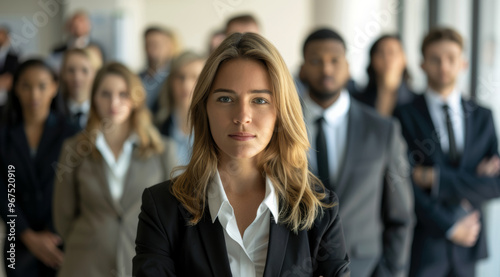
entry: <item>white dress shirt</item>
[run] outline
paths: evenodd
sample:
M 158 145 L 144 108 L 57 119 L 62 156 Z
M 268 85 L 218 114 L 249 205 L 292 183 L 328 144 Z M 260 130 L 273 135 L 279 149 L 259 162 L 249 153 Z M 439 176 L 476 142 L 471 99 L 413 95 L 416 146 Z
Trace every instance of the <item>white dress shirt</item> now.
M 68 99 L 68 107 L 70 112 L 72 116 L 76 116 L 77 112 L 82 112 L 82 116 L 80 118 L 80 122 L 77 123 L 83 128 L 85 126 L 87 122 L 90 109 L 90 100 L 88 100 L 80 104 L 70 99 Z
M 213 223 L 218 218 L 221 225 L 223 227 L 227 253 L 231 271 L 233 276 L 252 276 L 263 276 L 266 263 L 268 246 L 269 241 L 270 219 L 271 213 L 277 223 L 279 213 L 278 210 L 278 199 L 270 179 L 266 177 L 266 188 L 265 197 L 258 209 L 255 219 L 247 228 L 244 232 L 243 237 L 241 236 L 238 228 L 234 211 L 228 199 L 220 178 L 218 170 L 213 180 L 209 185 L 208 192 L 208 204 L 211 217 Z
M 317 120 L 320 116 L 324 116 L 323 129 L 325 133 L 327 145 L 330 180 L 336 182 L 339 174 L 340 165 L 344 159 L 347 138 L 348 120 L 348 113 L 350 106 L 350 97 L 348 91 L 343 88 L 336 102 L 326 109 L 322 108 L 311 99 L 307 93 L 303 96 L 304 106 L 304 118 L 308 133 L 308 137 L 311 144 L 309 151 L 309 164 L 313 173 L 318 174 L 316 142 L 317 130 Z
M 437 131 L 443 153 L 449 153 L 449 139 L 445 113 L 442 106 L 446 104 L 449 106 L 449 112 L 453 128 L 457 150 L 459 153 L 463 153 L 465 138 L 465 121 L 463 108 L 461 102 L 461 96 L 459 91 L 455 89 L 453 91 L 445 101 L 438 93 L 429 88 L 424 95 L 432 121 Z
M 129 136 L 129 137 L 124 143 L 120 156 L 116 160 L 112 151 L 106 141 L 102 132 L 98 132 L 96 139 L 96 147 L 101 154 L 105 162 L 105 170 L 107 182 L 113 200 L 118 204 L 123 194 L 123 193 L 128 170 L 132 156 L 133 150 L 133 145 L 137 140 L 137 136 L 135 133 Z

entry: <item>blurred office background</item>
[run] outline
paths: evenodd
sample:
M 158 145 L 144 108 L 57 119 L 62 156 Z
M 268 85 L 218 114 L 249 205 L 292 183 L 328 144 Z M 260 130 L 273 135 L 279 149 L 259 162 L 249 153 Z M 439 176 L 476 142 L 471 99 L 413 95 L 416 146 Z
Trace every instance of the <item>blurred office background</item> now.
M 366 69 L 368 61 L 368 50 L 375 39 L 384 33 L 397 33 L 401 36 L 407 56 L 412 88 L 416 91 L 422 91 L 426 85 L 425 76 L 420 68 L 421 57 L 420 46 L 424 35 L 432 26 L 452 26 L 464 36 L 466 43 L 465 53 L 469 62 L 469 67 L 460 80 L 460 89 L 466 96 L 475 98 L 483 105 L 493 110 L 498 132 L 500 119 L 500 27 L 500 1 L 490 0 L 277 0 L 270 1 L 260 0 L 65 0 L 0 0 L 0 24 L 7 24 L 11 30 L 11 44 L 23 59 L 35 56 L 48 56 L 55 46 L 65 41 L 65 22 L 75 11 L 84 10 L 88 12 L 92 23 L 91 37 L 102 46 L 106 60 L 119 60 L 137 72 L 145 68 L 143 33 L 148 26 L 155 25 L 164 26 L 177 32 L 183 48 L 195 50 L 200 53 L 207 53 L 210 35 L 216 30 L 223 29 L 227 19 L 240 13 L 251 13 L 258 19 L 263 35 L 273 42 L 282 54 L 292 74 L 296 75 L 302 61 L 302 45 L 306 35 L 315 28 L 325 26 L 334 28 L 340 32 L 347 41 L 348 55 L 352 77 L 359 87 L 363 87 L 367 81 Z M 479 264 L 477 270 L 478 276 L 500 276 L 500 201 L 496 199 L 485 206 L 486 229 L 488 237 L 490 257 Z

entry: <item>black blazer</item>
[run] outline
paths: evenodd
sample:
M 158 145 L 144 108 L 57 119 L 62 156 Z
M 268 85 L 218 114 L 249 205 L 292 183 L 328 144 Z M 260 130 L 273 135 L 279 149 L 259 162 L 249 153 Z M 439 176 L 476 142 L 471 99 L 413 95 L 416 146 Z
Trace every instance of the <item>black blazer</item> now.
M 19 64 L 19 60 L 18 55 L 12 52 L 9 52 L 5 58 L 4 64 L 3 65 L 0 69 L 0 75 L 6 73 L 11 73 L 13 76 Z
M 55 164 L 58 160 L 63 141 L 76 133 L 76 128 L 68 123 L 65 118 L 52 112 L 47 118 L 39 145 L 35 157 L 31 156 L 27 140 L 22 123 L 14 126 L 1 126 L 0 131 L 0 178 L 0 214 L 5 223 L 11 218 L 6 215 L 11 214 L 7 209 L 7 186 L 8 174 L 7 169 L 9 165 L 15 166 L 15 192 L 12 193 L 15 195 L 16 233 L 16 270 L 7 270 L 8 276 L 39 276 L 35 258 L 28 251 L 19 238 L 19 234 L 29 228 L 35 231 L 48 230 L 54 232 L 52 221 L 52 199 L 55 170 Z
M 133 259 L 133 276 L 231 276 L 230 267 L 224 239 L 223 229 L 218 220 L 213 223 L 207 207 L 201 221 L 194 226 L 187 226 L 190 215 L 186 210 L 170 192 L 171 182 L 167 181 L 145 190 L 142 197 L 142 205 L 136 241 L 136 255 Z M 342 227 L 338 213 L 338 205 L 325 210 L 323 217 L 317 219 L 312 229 L 308 231 L 300 231 L 296 235 L 283 225 L 277 224 L 271 219 L 269 244 L 264 275 L 269 277 L 282 276 L 350 276 L 350 272 L 348 267 L 349 261 L 345 248 Z M 337 203 L 337 198 L 334 193 L 329 193 L 326 202 Z
M 408 144 L 410 164 L 415 165 L 433 166 L 438 168 L 439 186 L 437 195 L 431 196 L 431 192 L 414 186 L 415 204 L 417 219 L 412 252 L 412 269 L 429 262 L 438 263 L 447 263 L 447 245 L 446 233 L 460 217 L 466 215 L 460 206 L 461 199 L 467 199 L 475 209 L 481 210 L 481 205 L 487 200 L 500 196 L 500 177 L 480 177 L 476 175 L 476 168 L 483 158 L 498 155 L 498 144 L 491 110 L 478 106 L 475 102 L 462 100 L 465 118 L 465 143 L 459 166 L 454 168 L 449 162 L 447 156 L 441 149 L 440 143 L 437 132 L 433 124 L 424 96 L 420 95 L 410 104 L 399 107 L 394 115 L 401 121 L 403 134 Z M 476 246 L 469 248 L 452 245 L 455 257 L 453 267 L 459 268 L 461 262 L 472 262 L 487 256 L 484 232 L 481 231 Z M 432 244 L 428 241 L 432 237 Z
M 376 103 L 378 95 L 377 86 L 371 86 L 366 88 L 362 93 L 352 94 L 355 99 L 371 107 L 375 108 Z M 403 81 L 397 91 L 397 99 L 396 103 L 395 108 L 410 103 L 414 100 L 417 95 L 409 88 L 407 84 Z

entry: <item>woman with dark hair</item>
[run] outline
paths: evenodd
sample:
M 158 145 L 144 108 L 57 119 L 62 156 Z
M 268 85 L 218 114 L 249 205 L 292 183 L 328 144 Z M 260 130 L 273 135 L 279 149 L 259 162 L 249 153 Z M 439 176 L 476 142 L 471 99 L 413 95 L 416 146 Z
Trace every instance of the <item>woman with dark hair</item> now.
M 275 47 L 260 35 L 252 33 L 233 33 L 208 58 L 196 84 L 190 109 L 190 122 L 194 135 L 192 157 L 182 173 L 171 181 L 163 182 L 144 191 L 136 241 L 136 255 L 133 260 L 133 276 L 285 276 L 298 274 L 302 276 L 349 276 L 348 259 L 340 220 L 337 196 L 326 190 L 321 181 L 309 171 L 307 157 L 309 143 L 299 98 L 291 76 L 283 59 Z
M 0 128 L 0 165 L 2 169 L 0 182 L 1 186 L 0 192 L 1 216 L 7 224 L 7 230 L 14 232 L 13 236 L 7 235 L 4 244 L 4 252 L 9 259 L 8 252 L 11 248 L 15 248 L 15 270 L 10 265 L 9 260 L 5 260 L 5 265 L 7 276 L 55 276 L 56 270 L 63 261 L 63 253 L 59 248 L 62 243 L 61 238 L 55 233 L 52 221 L 52 195 L 55 172 L 52 164 L 57 161 L 64 140 L 76 133 L 77 129 L 67 121 L 62 114 L 63 108 L 62 102 L 57 92 L 58 84 L 55 73 L 42 60 L 34 59 L 22 63 L 15 74 L 6 109 L 5 125 Z
M 363 93 L 353 96 L 364 103 L 375 108 L 379 113 L 385 116 L 391 116 L 394 110 L 397 106 L 411 102 L 415 95 L 408 86 L 410 77 L 406 67 L 406 59 L 400 38 L 396 35 L 384 35 L 375 41 L 370 50 L 370 62 L 367 71 L 369 78 L 368 84 Z

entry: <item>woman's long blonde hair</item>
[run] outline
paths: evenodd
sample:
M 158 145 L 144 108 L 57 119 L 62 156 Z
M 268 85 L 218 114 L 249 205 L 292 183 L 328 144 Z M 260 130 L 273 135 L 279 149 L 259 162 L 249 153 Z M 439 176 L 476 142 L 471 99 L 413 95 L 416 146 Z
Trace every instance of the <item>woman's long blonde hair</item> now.
M 85 130 L 79 134 L 79 140 L 88 140 L 92 146 L 92 155 L 95 159 L 101 157 L 95 146 L 96 131 L 106 131 L 108 125 L 97 113 L 95 102 L 95 98 L 97 91 L 103 80 L 107 75 L 112 74 L 120 76 L 125 80 L 133 107 L 130 116 L 130 122 L 132 130 L 137 134 L 139 142 L 138 141 L 139 157 L 146 158 L 153 154 L 162 153 L 165 149 L 159 133 L 152 123 L 151 114 L 145 103 L 145 90 L 138 76 L 136 75 L 125 66 L 116 62 L 104 65 L 97 73 L 92 86 L 91 99 L 91 103 L 89 117 Z
M 307 151 L 310 146 L 304 121 L 300 101 L 291 76 L 284 61 L 275 47 L 262 36 L 251 33 L 235 33 L 225 39 L 222 43 L 209 57 L 202 71 L 194 90 L 193 99 L 190 109 L 190 121 L 193 127 L 194 139 L 192 157 L 184 172 L 173 180 L 172 193 L 192 216 L 190 223 L 194 225 L 200 221 L 205 210 L 208 186 L 217 171 L 218 157 L 218 148 L 211 135 L 206 106 L 210 91 L 220 65 L 226 61 L 238 58 L 246 58 L 258 60 L 264 63 L 270 76 L 273 90 L 273 98 L 277 111 L 276 129 L 269 144 L 260 156 L 258 166 L 272 182 L 278 195 L 280 204 L 279 221 L 289 226 L 292 231 L 296 232 L 312 227 L 317 216 L 322 213 L 322 208 L 333 206 L 320 201 L 325 198 L 324 187 L 318 179 L 308 169 Z

